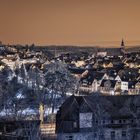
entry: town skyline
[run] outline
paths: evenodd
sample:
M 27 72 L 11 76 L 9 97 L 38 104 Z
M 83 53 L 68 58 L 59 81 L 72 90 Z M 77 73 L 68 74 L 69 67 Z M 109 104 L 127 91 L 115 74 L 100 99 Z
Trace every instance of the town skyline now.
M 36 44 L 33 42 L 29 44 L 24 42 L 25 43 L 20 44 L 22 43 L 18 43 L 16 42 L 12 44 L 3 42 L 4 41 L 0 41 L 0 42 L 1 45 L 14 46 L 12 45 L 17 46 L 28 46 L 43 47 L 59 47 L 57 48 L 62 47 L 82 47 L 82 48 L 86 47 L 93 48 L 91 47 L 96 48 L 120 48 L 121 46 L 121 44 L 123 39 L 124 43 L 124 45 L 126 49 L 129 48 L 139 48 L 140 46 L 140 41 L 125 41 L 122 37 L 122 41 L 121 39 L 120 41 L 106 41 L 94 42 L 94 44 L 81 44 L 83 45 L 79 44 Z

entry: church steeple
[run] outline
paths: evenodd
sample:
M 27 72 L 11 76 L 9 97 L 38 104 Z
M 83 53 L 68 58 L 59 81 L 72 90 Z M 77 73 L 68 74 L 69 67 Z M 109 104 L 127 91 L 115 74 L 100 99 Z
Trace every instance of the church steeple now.
M 122 38 L 121 47 L 125 47 L 124 40 Z
M 126 53 L 125 50 L 125 44 L 123 39 L 122 38 L 121 45 L 121 51 L 124 55 Z

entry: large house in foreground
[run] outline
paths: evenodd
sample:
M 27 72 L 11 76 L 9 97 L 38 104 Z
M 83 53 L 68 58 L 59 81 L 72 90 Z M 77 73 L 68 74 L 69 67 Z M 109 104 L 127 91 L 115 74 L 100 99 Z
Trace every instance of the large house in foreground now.
M 93 95 L 89 96 L 75 96 L 73 95 L 64 102 L 57 113 L 56 118 L 56 127 L 57 139 L 60 140 L 139 140 L 140 138 L 140 101 L 140 95 L 136 95 L 108 96 Z

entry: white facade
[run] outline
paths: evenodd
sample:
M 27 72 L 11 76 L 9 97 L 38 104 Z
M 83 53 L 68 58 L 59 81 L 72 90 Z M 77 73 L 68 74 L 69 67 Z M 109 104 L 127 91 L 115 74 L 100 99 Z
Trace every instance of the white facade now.
M 107 56 L 107 52 L 98 52 L 97 55 L 98 56 L 104 57 Z
M 128 82 L 126 82 L 122 81 L 121 84 L 121 90 L 124 91 L 128 91 Z

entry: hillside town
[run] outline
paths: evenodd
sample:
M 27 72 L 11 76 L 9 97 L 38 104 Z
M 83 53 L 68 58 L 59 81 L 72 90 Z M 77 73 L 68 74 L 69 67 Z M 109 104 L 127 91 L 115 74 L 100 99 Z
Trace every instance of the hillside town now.
M 138 140 L 140 137 L 140 128 L 139 124 L 140 114 L 139 110 L 140 78 L 140 52 L 139 47 L 133 48 L 127 48 L 123 39 L 122 40 L 119 47 L 107 48 L 95 47 L 65 46 L 36 46 L 35 44 L 29 45 L 6 45 L 1 42 L 0 45 L 0 120 L 0 139 L 5 140 L 50 140 L 89 140 L 93 139 L 98 140 Z

